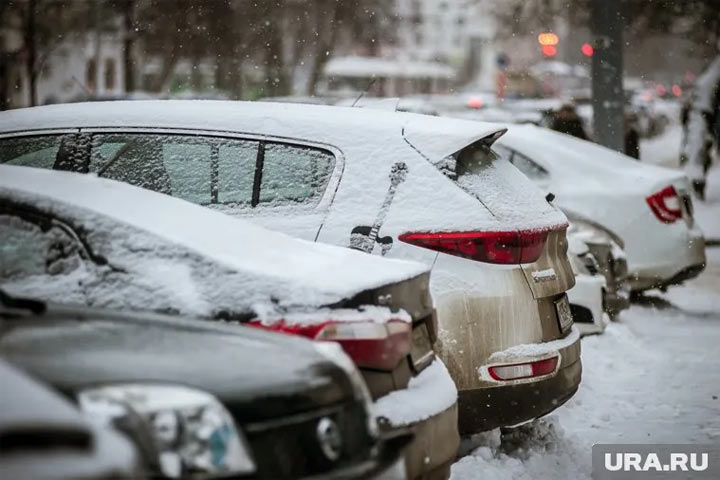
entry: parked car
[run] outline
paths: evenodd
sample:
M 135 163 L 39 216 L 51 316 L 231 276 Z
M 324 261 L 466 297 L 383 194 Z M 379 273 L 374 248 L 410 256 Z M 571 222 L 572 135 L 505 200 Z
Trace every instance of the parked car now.
M 459 389 L 460 431 L 466 434 L 532 420 L 557 408 L 575 393 L 581 378 L 579 332 L 574 328 L 566 292 L 575 282 L 566 252 L 566 218 L 519 172 L 489 148 L 505 130 L 494 125 L 373 109 L 271 103 L 158 101 L 98 103 L 43 107 L 6 112 L 0 120 L 0 162 L 93 173 L 192 201 L 307 240 L 341 245 L 390 257 L 417 260 L 432 268 L 431 287 L 440 326 L 436 346 Z M 400 288 L 391 298 L 401 299 Z
M 64 305 L 5 296 L 0 312 L 4 328 L 0 344 L 5 359 L 76 400 L 78 407 L 89 417 L 121 430 L 141 448 L 148 476 L 170 478 L 315 478 L 368 478 L 397 461 L 408 436 L 380 437 L 364 383 L 355 367 L 336 345 L 314 343 L 287 336 L 225 325 L 143 313 L 122 312 Z M 34 255 L 41 258 L 45 253 L 38 250 Z M 34 402 L 34 396 L 22 400 Z
M 615 232 L 624 241 L 629 273 L 629 282 L 633 292 L 678 284 L 699 274 L 705 267 L 704 237 L 693 217 L 693 209 L 688 180 L 682 172 L 640 163 L 619 153 L 592 143 L 530 125 L 513 127 L 498 143 L 497 151 L 544 189 L 555 193 L 557 204 L 580 214 Z
M 3 390 L 0 399 L 0 477 L 6 479 L 28 479 L 32 478 L 53 479 L 137 479 L 144 478 L 140 466 L 140 458 L 132 443 L 123 435 L 113 429 L 91 423 L 77 408 L 59 394 L 0 358 L 0 376 Z M 4 333 L 8 327 L 4 315 L 0 314 L 0 324 Z
M 574 321 L 582 335 L 599 333 L 603 332 L 610 321 L 610 317 L 604 310 L 604 293 L 607 287 L 605 277 L 600 274 L 598 265 L 588 246 L 576 234 L 568 233 L 568 250 L 576 281 L 574 287 L 567 292 Z
M 337 341 L 359 366 L 376 403 L 375 408 L 385 429 L 412 427 L 417 435 L 405 453 L 410 477 L 436 472 L 445 475 L 459 447 L 457 424 L 457 391 L 448 372 L 432 349 L 437 327 L 429 290 L 427 267 L 419 263 L 384 259 L 345 249 L 298 240 L 204 208 L 176 198 L 110 180 L 73 173 L 0 165 L 0 236 L 6 239 L 3 252 L 11 257 L 0 265 L 0 278 L 13 293 L 57 301 L 112 308 L 172 312 L 249 324 L 254 323 L 324 341 Z M 26 249 L 47 251 L 47 256 L 33 255 Z M 15 271 L 34 273 L 17 277 Z
M 628 278 L 627 260 L 624 250 L 624 242 L 615 233 L 591 220 L 566 209 L 564 211 L 570 220 L 570 226 L 568 230 L 568 237 L 574 237 L 585 245 L 589 254 L 584 254 L 579 257 L 583 261 L 583 266 L 593 274 L 595 270 L 605 278 L 602 302 L 603 309 L 609 316 L 611 320 L 615 320 L 622 310 L 629 308 L 630 304 L 630 289 Z

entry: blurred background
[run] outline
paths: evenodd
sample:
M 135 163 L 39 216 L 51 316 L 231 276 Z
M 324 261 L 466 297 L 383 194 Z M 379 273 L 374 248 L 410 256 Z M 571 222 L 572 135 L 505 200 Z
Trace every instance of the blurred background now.
M 368 96 L 403 96 L 471 92 L 479 95 L 465 100 L 477 108 L 504 98 L 581 98 L 590 96 L 592 58 L 599 39 L 591 33 L 593 0 L 290 0 L 259 1 L 241 0 L 6 0 L 0 3 L 0 109 L 100 98 L 186 97 L 244 99 L 284 96 L 345 97 L 367 90 Z M 623 87 L 645 98 L 681 96 L 718 52 L 720 33 L 720 0 L 624 0 L 607 4 L 623 26 Z

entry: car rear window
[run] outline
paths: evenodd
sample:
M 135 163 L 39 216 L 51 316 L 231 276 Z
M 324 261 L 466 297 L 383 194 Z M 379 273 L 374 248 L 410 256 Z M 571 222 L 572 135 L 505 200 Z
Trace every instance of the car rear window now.
M 497 218 L 529 227 L 547 215 L 554 215 L 555 209 L 545 200 L 544 195 L 535 185 L 505 158 L 501 157 L 483 142 L 476 142 L 436 163 L 436 167 L 461 188 L 476 198 Z

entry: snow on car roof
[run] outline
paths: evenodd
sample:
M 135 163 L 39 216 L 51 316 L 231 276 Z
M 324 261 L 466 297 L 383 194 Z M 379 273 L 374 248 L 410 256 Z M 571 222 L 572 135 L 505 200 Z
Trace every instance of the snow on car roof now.
M 379 145 L 403 140 L 402 133 L 414 146 L 433 161 L 454 153 L 479 139 L 495 135 L 505 129 L 489 123 L 444 118 L 401 112 L 382 111 L 371 109 L 305 104 L 200 100 L 152 100 L 148 101 L 129 101 L 95 102 L 43 106 L 13 110 L 0 113 L 0 133 L 67 128 L 94 128 L 109 127 L 195 129 L 277 136 L 330 144 L 342 149 L 361 142 L 372 142 Z
M 427 266 L 415 262 L 386 259 L 344 248 L 301 240 L 256 226 L 247 221 L 229 216 L 182 200 L 119 182 L 88 175 L 23 167 L 0 165 L 0 195 L 25 201 L 29 198 L 33 206 L 50 205 L 51 211 L 67 213 L 76 221 L 83 220 L 82 215 L 96 214 L 117 224 L 132 227 L 167 242 L 161 249 L 168 248 L 168 244 L 189 250 L 222 267 L 219 274 L 231 283 L 230 274 L 243 276 L 242 288 L 230 294 L 236 298 L 235 304 L 242 304 L 244 296 L 251 302 L 254 289 L 274 283 L 283 287 L 273 291 L 271 297 L 283 305 L 330 305 L 369 289 L 415 277 L 427 271 Z M 173 276 L 171 269 L 164 273 L 155 271 L 154 276 Z M 184 263 L 184 257 L 179 254 L 177 263 Z M 208 284 L 219 280 L 207 277 Z M 194 291 L 184 296 L 190 298 Z M 194 311 L 190 313 L 209 313 Z
M 620 184 L 632 191 L 640 189 L 644 192 L 650 187 L 676 180 L 685 176 L 682 172 L 637 161 L 608 148 L 545 128 L 529 125 L 513 125 L 509 130 L 498 142 L 516 150 L 532 159 L 541 161 L 543 165 L 552 168 L 553 175 L 568 177 L 573 182 L 584 181 L 573 184 L 578 188 L 585 188 L 590 185 L 597 185 L 603 188 L 618 189 Z

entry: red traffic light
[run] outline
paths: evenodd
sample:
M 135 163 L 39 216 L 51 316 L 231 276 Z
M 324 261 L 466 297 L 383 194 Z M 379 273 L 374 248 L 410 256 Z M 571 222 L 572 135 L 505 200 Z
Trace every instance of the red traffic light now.
M 543 45 L 542 48 L 542 52 L 545 56 L 550 57 L 554 56 L 557 54 L 557 50 L 555 46 L 549 45 Z
M 593 46 L 588 43 L 586 43 L 582 45 L 581 50 L 582 52 L 585 56 L 592 57 L 594 52 Z

